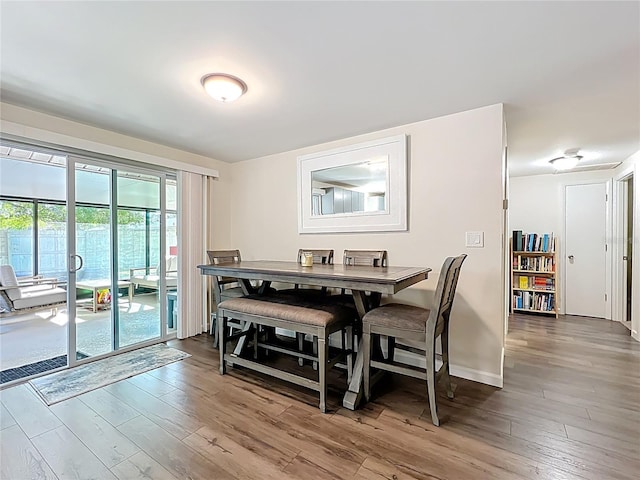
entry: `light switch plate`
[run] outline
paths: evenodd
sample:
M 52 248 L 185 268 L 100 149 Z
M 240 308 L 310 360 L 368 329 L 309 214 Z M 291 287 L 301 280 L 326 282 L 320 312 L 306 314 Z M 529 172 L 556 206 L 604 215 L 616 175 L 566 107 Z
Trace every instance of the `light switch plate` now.
M 480 231 L 481 232 L 475 231 L 477 232 L 466 232 L 465 237 L 465 247 L 473 247 L 480 248 L 484 247 L 484 232 Z

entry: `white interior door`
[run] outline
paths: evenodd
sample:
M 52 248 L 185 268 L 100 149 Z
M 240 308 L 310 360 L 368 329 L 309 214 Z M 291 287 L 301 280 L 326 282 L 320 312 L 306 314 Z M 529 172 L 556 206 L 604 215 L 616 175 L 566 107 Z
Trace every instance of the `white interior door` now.
M 606 183 L 566 186 L 565 235 L 565 314 L 575 315 L 606 318 L 606 223 Z

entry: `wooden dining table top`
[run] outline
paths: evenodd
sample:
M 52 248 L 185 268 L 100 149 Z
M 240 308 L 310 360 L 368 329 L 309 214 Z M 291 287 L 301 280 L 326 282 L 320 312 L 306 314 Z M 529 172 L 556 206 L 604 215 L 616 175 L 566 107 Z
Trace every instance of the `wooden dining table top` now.
M 409 286 L 426 279 L 431 269 L 426 267 L 413 267 L 391 266 L 386 267 L 356 266 L 337 264 L 315 264 L 311 266 L 302 266 L 299 262 L 289 261 L 244 261 L 234 263 L 197 265 L 202 274 L 232 277 L 253 280 L 261 280 L 274 282 L 301 283 L 311 285 L 362 290 L 387 294 L 393 294 Z

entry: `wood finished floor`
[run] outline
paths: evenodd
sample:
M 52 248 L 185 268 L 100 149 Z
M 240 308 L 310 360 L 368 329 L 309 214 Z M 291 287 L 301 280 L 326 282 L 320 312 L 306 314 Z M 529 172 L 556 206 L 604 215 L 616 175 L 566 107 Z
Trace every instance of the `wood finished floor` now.
M 0 476 L 3 480 L 56 479 L 319 479 L 638 479 L 640 474 L 640 346 L 622 325 L 602 320 L 573 317 L 551 318 L 519 315 L 512 318 L 506 348 L 504 389 L 500 390 L 458 378 L 455 400 L 439 395 L 442 428 L 432 426 L 423 382 L 397 376 L 389 377 L 373 402 L 355 413 L 341 408 L 339 391 L 330 391 L 330 414 L 320 414 L 315 394 L 280 383 L 256 374 L 238 370 L 223 377 L 217 374 L 218 358 L 207 335 L 170 344 L 194 356 L 47 408 L 26 384 L 1 391 Z

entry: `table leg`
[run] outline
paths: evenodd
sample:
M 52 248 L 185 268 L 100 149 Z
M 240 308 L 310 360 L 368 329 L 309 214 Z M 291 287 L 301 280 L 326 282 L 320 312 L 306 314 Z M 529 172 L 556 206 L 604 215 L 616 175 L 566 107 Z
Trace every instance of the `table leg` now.
M 362 335 L 360 331 L 357 354 L 349 387 L 343 399 L 343 407 L 354 411 L 358 406 L 363 396 L 364 390 L 363 380 L 364 360 L 364 352 Z M 379 306 L 380 298 L 379 294 L 374 295 L 368 299 L 364 291 L 352 291 L 352 292 L 360 321 L 369 309 Z M 373 385 L 382 377 L 379 372 L 371 377 L 371 385 Z M 380 348 L 378 343 L 378 349 Z
M 129 305 L 131 307 L 133 302 L 133 298 L 134 288 L 133 283 L 129 283 L 128 289 L 128 293 Z
M 363 351 L 363 343 L 362 336 L 360 335 L 357 354 L 353 369 L 351 381 L 343 399 L 343 407 L 353 410 L 358 406 L 363 394 L 363 368 L 364 364 Z M 353 290 L 352 293 L 360 321 L 367 312 L 367 301 L 365 292 Z
M 246 323 L 243 325 L 242 332 L 248 333 L 247 334 L 239 338 L 238 343 L 237 343 L 232 355 L 236 356 L 240 356 L 245 348 L 248 339 L 250 335 L 248 332 L 254 325 L 250 322 L 244 322 Z
M 93 288 L 92 291 L 92 309 L 93 313 L 96 313 L 97 311 L 97 300 L 98 292 L 97 288 Z
M 351 410 L 355 410 L 360 402 L 363 394 L 363 369 L 364 365 L 363 350 L 363 341 L 360 337 L 358 344 L 358 350 L 351 380 L 349 387 L 343 399 L 343 407 Z
M 242 288 L 244 295 L 249 295 L 255 293 L 256 293 L 256 288 L 251 284 L 250 280 L 246 279 L 238 279 L 239 286 Z
M 258 294 L 261 295 L 265 294 L 268 290 L 271 284 L 271 281 L 263 281 L 259 287 L 258 290 Z

